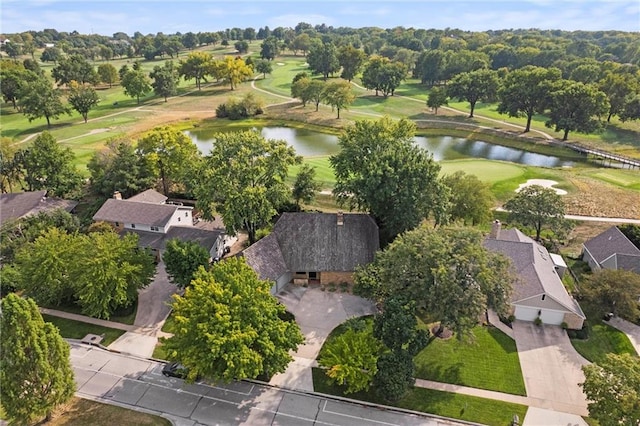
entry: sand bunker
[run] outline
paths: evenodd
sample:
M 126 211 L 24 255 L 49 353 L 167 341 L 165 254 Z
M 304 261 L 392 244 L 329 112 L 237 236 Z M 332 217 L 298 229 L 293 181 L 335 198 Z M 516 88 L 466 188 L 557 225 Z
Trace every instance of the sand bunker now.
M 518 188 L 514 192 L 520 192 L 524 188 L 533 185 L 539 185 L 544 187 L 553 189 L 557 194 L 562 195 L 566 195 L 567 191 L 560 189 L 552 187 L 558 184 L 558 182 L 552 180 L 540 179 L 529 179 L 526 183 L 520 184 Z

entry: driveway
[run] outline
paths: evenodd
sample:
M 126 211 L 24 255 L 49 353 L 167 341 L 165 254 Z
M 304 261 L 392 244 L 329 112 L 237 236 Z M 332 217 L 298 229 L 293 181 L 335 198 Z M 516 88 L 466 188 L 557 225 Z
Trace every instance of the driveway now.
M 577 384 L 584 382 L 584 375 L 580 367 L 589 363 L 577 353 L 571 344 L 566 332 L 561 327 L 548 325 L 537 326 L 530 322 L 516 321 L 512 324 L 522 371 L 528 397 L 536 398 L 544 402 L 545 408 L 552 410 L 580 415 L 588 415 L 587 402 L 582 390 Z

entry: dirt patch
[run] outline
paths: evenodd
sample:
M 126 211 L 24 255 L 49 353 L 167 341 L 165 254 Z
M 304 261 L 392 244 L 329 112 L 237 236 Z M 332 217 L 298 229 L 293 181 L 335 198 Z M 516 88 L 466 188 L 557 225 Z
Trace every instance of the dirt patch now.
M 437 325 L 431 328 L 431 332 L 433 336 L 439 339 L 445 340 L 449 339 L 453 336 L 453 332 L 445 327 L 442 331 L 440 331 L 440 327 L 441 326 Z
M 566 213 L 570 214 L 601 217 L 636 218 L 640 218 L 640 192 L 628 190 L 624 190 L 586 177 L 573 177 L 568 180 L 576 187 L 577 191 L 564 197 Z

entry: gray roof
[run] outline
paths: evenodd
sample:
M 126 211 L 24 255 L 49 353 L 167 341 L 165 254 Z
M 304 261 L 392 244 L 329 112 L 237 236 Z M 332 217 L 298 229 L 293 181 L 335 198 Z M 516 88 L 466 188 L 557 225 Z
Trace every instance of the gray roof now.
M 169 220 L 179 206 L 162 204 L 155 204 L 125 200 L 119 200 L 111 198 L 106 201 L 93 217 L 94 221 L 118 222 L 122 223 L 139 224 L 162 227 L 166 225 Z
M 203 247 L 210 251 L 220 237 L 224 236 L 223 230 L 213 230 L 187 226 L 172 226 L 166 234 L 164 233 L 135 230 L 133 229 L 125 229 L 121 231 L 121 235 L 132 233 L 139 235 L 139 246 L 146 247 L 162 251 L 165 250 L 167 242 L 172 239 L 176 238 L 182 241 L 189 241 L 196 242 Z
M 615 226 L 613 226 L 602 233 L 584 243 L 584 246 L 592 256 L 599 264 L 614 255 L 617 255 L 618 269 L 636 270 L 640 271 L 640 250 Z
M 248 263 L 264 278 L 273 279 L 287 271 L 325 271 L 348 272 L 354 271 L 357 266 L 367 264 L 373 261 L 375 253 L 379 248 L 378 227 L 370 216 L 365 214 L 343 214 L 343 225 L 338 225 L 337 214 L 323 213 L 284 213 L 276 223 L 270 238 L 264 238 L 243 252 Z
M 501 230 L 498 239 L 487 238 L 484 243 L 485 247 L 492 251 L 501 253 L 510 258 L 513 266 L 520 279 L 515 284 L 511 302 L 515 304 L 520 301 L 540 295 L 546 294 L 572 312 L 584 317 L 582 310 L 577 303 L 567 292 L 555 269 L 554 263 L 546 248 L 539 244 L 516 229 Z
M 148 189 L 127 199 L 127 201 L 144 202 L 146 203 L 161 204 L 163 203 L 169 198 L 164 195 L 152 189 Z
M 16 193 L 0 194 L 0 223 L 38 213 L 45 211 L 51 211 L 59 209 L 63 209 L 69 212 L 79 204 L 76 201 L 57 198 L 52 198 L 46 197 L 47 190 L 37 191 Z

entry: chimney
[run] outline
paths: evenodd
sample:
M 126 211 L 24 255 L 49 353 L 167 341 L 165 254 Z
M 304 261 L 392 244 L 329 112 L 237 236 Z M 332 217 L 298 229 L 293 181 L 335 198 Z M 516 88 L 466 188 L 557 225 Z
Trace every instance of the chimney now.
M 337 214 L 337 225 L 340 226 L 344 225 L 344 219 L 343 212 L 339 211 Z
M 489 236 L 489 238 L 494 239 L 499 239 L 500 235 L 501 227 L 501 223 L 499 220 L 495 220 L 492 224 L 491 230 Z
M 120 192 L 118 191 L 114 191 L 113 196 L 113 198 L 118 200 L 122 200 L 122 196 Z

